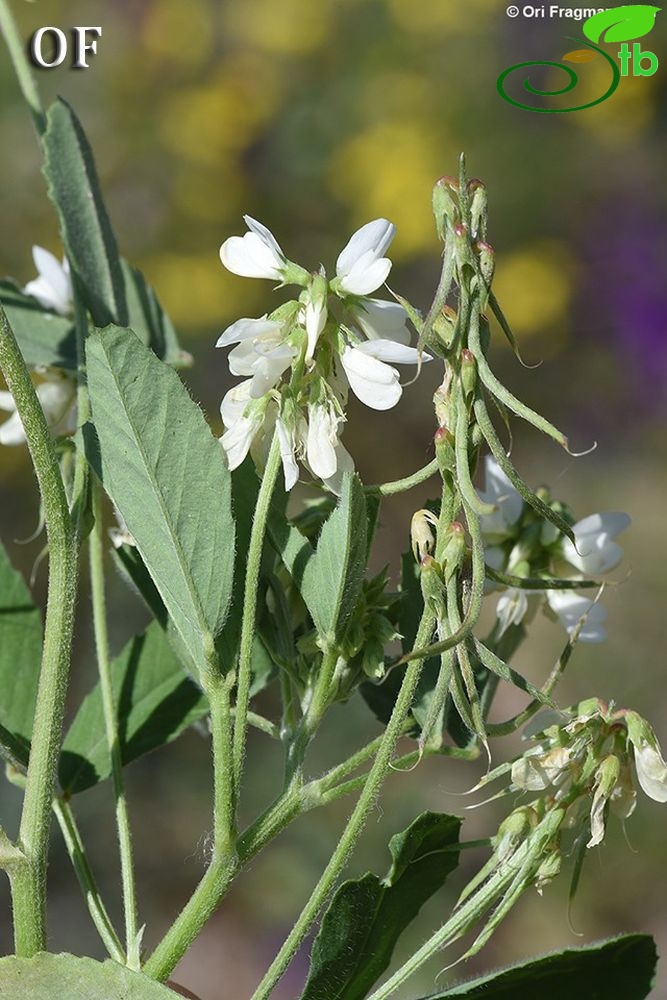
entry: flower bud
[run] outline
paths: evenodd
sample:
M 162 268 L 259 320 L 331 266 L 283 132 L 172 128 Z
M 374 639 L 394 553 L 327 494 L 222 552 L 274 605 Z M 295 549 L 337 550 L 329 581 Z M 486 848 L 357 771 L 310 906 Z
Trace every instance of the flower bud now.
M 538 820 L 537 814 L 531 806 L 523 806 L 518 808 L 502 821 L 494 838 L 495 853 L 499 861 L 505 860 L 528 835 L 536 825 Z
M 446 232 L 446 219 L 453 225 L 460 219 L 460 210 L 458 202 L 458 182 L 450 176 L 443 176 L 435 183 L 432 194 L 432 206 L 439 238 L 444 241 Z
M 450 472 L 454 469 L 455 465 L 454 438 L 450 430 L 445 426 L 440 426 L 436 432 L 434 438 L 436 456 L 441 475 Z
M 453 341 L 456 328 L 457 316 L 456 311 L 446 304 L 433 322 L 433 331 L 446 348 L 450 347 Z
M 487 210 L 488 200 L 486 187 L 482 181 L 478 179 L 471 179 L 467 185 L 467 190 L 471 198 L 470 208 L 472 235 L 476 235 L 480 232 L 484 236 L 487 226 Z
M 461 381 L 465 396 L 470 397 L 475 391 L 477 380 L 477 364 L 474 356 L 470 350 L 466 348 L 461 351 Z
M 481 274 L 487 287 L 490 287 L 493 279 L 495 268 L 495 250 L 491 245 L 483 241 L 479 241 L 475 247 L 476 252 L 478 255 Z
M 535 886 L 540 896 L 544 887 L 548 884 L 560 873 L 562 861 L 561 851 L 555 846 L 538 867 L 535 878 Z
M 450 413 L 450 403 L 449 382 L 447 377 L 444 382 L 437 388 L 434 394 L 433 399 L 436 417 L 439 426 L 443 427 L 448 425 Z
M 619 757 L 611 753 L 600 764 L 595 774 L 594 794 L 590 814 L 590 825 L 591 835 L 586 847 L 590 848 L 601 843 L 605 834 L 605 807 L 613 792 L 619 779 L 620 767 Z
M 434 610 L 438 618 L 444 617 L 445 607 L 445 592 L 441 574 L 441 566 L 429 555 L 425 555 L 421 561 L 420 581 L 423 599 L 425 604 Z
M 431 511 L 424 509 L 414 512 L 411 522 L 411 535 L 412 549 L 416 560 L 422 562 L 433 550 L 435 546 L 435 534 L 431 529 L 437 525 L 437 519 Z
M 444 544 L 441 557 L 444 570 L 445 578 L 448 581 L 461 564 L 465 556 L 466 546 L 465 530 L 463 526 L 460 522 L 455 521 L 450 524 L 444 535 Z

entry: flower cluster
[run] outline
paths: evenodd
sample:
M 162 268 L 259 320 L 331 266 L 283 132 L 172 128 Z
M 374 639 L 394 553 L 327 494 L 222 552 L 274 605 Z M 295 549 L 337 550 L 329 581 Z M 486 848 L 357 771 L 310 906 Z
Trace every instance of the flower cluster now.
M 588 848 L 599 845 L 604 839 L 607 814 L 610 810 L 622 819 L 628 818 L 636 807 L 636 792 L 633 779 L 633 764 L 639 785 L 649 797 L 659 802 L 667 802 L 667 768 L 651 725 L 634 711 L 613 709 L 597 699 L 589 699 L 543 728 L 536 736 L 537 744 L 511 764 L 511 791 L 548 792 L 554 804 L 565 803 L 569 811 L 567 819 L 572 827 L 587 824 Z M 582 819 L 582 799 L 590 799 L 590 808 Z
M 239 466 L 251 449 L 260 463 L 274 432 L 278 437 L 287 491 L 295 485 L 299 475 L 298 461 L 333 492 L 338 492 L 343 473 L 354 468 L 353 461 L 340 440 L 349 390 L 364 404 L 376 410 L 388 410 L 400 400 L 402 388 L 396 364 L 418 364 L 419 352 L 411 346 L 406 313 L 401 304 L 371 297 L 387 279 L 392 264 L 385 254 L 395 234 L 395 227 L 385 219 L 372 220 L 355 232 L 337 259 L 335 277 L 328 280 L 323 268 L 312 274 L 288 260 L 272 233 L 257 220 L 244 216 L 249 231 L 242 237 L 232 236 L 220 248 L 222 265 L 237 275 L 275 280 L 282 286 L 294 284 L 303 288 L 298 298 L 259 318 L 241 318 L 225 330 L 217 342 L 218 348 L 234 346 L 227 357 L 231 373 L 245 379 L 226 393 L 220 408 L 225 430 L 221 440 L 232 469 Z
M 485 562 L 491 570 L 521 578 L 545 578 L 544 591 L 507 587 L 499 597 L 497 611 L 501 634 L 509 627 L 520 623 L 529 611 L 530 595 L 546 598 L 546 604 L 571 636 L 582 619 L 586 618 L 578 636 L 580 642 L 600 642 L 606 638 L 604 623 L 607 613 L 602 606 L 572 589 L 547 589 L 546 580 L 556 578 L 575 581 L 605 575 L 619 564 L 624 552 L 614 539 L 630 525 L 628 514 L 617 512 L 595 513 L 573 524 L 574 543 L 551 524 L 541 519 L 528 507 L 493 457 L 487 456 L 485 462 L 485 486 L 479 497 L 495 509 L 480 518 L 485 545 Z M 571 522 L 568 512 L 556 501 L 551 501 L 551 507 Z M 549 500 L 542 490 L 542 499 Z
M 33 246 L 32 253 L 38 276 L 25 286 L 24 293 L 36 299 L 43 308 L 65 316 L 71 313 L 73 306 L 73 295 L 69 264 L 66 257 L 61 264 L 54 255 L 42 247 Z M 76 429 L 76 384 L 74 379 L 64 372 L 48 369 L 39 369 L 38 373 L 43 379 L 36 387 L 36 393 L 41 404 L 49 427 L 54 435 L 70 433 Z M 25 432 L 12 395 L 4 390 L 0 395 L 0 410 L 9 413 L 10 417 L 0 427 L 0 445 L 21 445 L 26 443 Z

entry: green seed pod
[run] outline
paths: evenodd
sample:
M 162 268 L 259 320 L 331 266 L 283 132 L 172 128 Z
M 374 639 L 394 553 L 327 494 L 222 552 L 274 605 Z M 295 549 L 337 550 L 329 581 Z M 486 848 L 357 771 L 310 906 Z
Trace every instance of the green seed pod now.
M 454 438 L 450 430 L 445 426 L 439 427 L 434 436 L 436 456 L 440 472 L 442 476 L 454 470 L 456 464 L 454 446 Z
M 431 608 L 439 619 L 444 618 L 445 612 L 445 589 L 442 577 L 441 567 L 432 556 L 426 555 L 421 561 L 420 582 L 424 603 Z
M 475 246 L 475 250 L 478 256 L 481 274 L 487 287 L 490 287 L 493 279 L 495 268 L 495 250 L 491 245 L 483 241 L 479 241 Z
M 461 366 L 460 370 L 461 376 L 461 382 L 466 398 L 468 398 L 475 392 L 477 381 L 477 364 L 474 356 L 470 350 L 464 348 L 461 353 Z
M 457 181 L 449 176 L 443 176 L 435 183 L 432 194 L 432 206 L 439 238 L 444 242 L 447 228 L 447 220 L 454 226 L 460 221 L 460 210 L 458 198 L 459 189 Z
M 479 234 L 484 238 L 487 228 L 487 220 L 488 216 L 487 212 L 488 200 L 486 187 L 482 181 L 478 179 L 471 179 L 467 185 L 467 190 L 471 198 L 470 205 L 471 227 L 474 236 Z
M 451 523 L 444 533 L 441 559 L 444 570 L 445 579 L 448 581 L 462 563 L 466 552 L 466 539 L 464 525 L 456 521 Z

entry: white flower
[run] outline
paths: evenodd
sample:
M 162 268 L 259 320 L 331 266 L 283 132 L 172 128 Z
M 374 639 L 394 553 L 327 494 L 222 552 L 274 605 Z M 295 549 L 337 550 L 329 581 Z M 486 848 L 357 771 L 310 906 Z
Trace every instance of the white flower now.
M 306 455 L 309 467 L 316 476 L 324 480 L 328 479 L 335 475 L 337 468 L 336 446 L 339 438 L 338 430 L 340 419 L 331 406 L 316 404 L 308 406 L 308 427 L 306 449 Z
M 581 618 L 586 616 L 586 620 L 578 637 L 581 642 L 595 643 L 604 641 L 607 635 L 603 624 L 607 616 L 606 610 L 599 604 L 572 591 L 560 590 L 548 590 L 547 595 L 547 602 L 560 620 L 563 626 L 570 635 L 575 631 Z
M 270 230 L 246 214 L 243 218 L 249 230 L 243 237 L 233 236 L 227 239 L 220 248 L 220 258 L 224 266 L 230 271 L 240 276 L 263 278 L 281 281 L 284 276 L 286 257 Z
M 485 488 L 479 492 L 480 499 L 485 503 L 493 505 L 496 509 L 491 514 L 480 516 L 481 528 L 485 538 L 491 541 L 501 540 L 510 535 L 523 510 L 523 500 L 497 462 L 491 455 L 486 455 L 485 460 Z
M 499 597 L 496 609 L 497 617 L 500 624 L 499 636 L 502 636 L 510 626 L 519 624 L 523 619 L 528 607 L 528 599 L 525 590 L 518 588 L 510 587 Z
M 593 797 L 590 815 L 590 824 L 591 836 L 586 846 L 590 848 L 598 845 L 603 841 L 605 833 L 605 816 L 606 806 L 616 787 L 620 773 L 620 760 L 614 755 L 609 755 L 601 763 L 596 771 Z
M 36 394 L 44 412 L 47 423 L 54 436 L 73 432 L 76 428 L 76 382 L 69 376 L 55 373 L 45 376 L 45 380 L 35 387 Z M 9 445 L 20 445 L 26 443 L 26 435 L 12 395 L 4 390 L 0 395 L 0 410 L 12 414 L 0 427 L 0 444 Z
M 341 495 L 343 479 L 345 473 L 355 471 L 355 466 L 353 458 L 339 439 L 334 445 L 334 449 L 336 460 L 336 470 L 333 475 L 323 480 L 324 485 L 333 493 L 338 496 Z
M 370 298 L 366 298 L 361 302 L 352 307 L 357 324 L 369 340 L 386 339 L 407 345 L 410 340 L 410 332 L 407 326 L 407 313 L 400 303 Z
M 660 751 L 659 745 L 652 727 L 637 713 L 633 711 L 628 711 L 624 713 L 630 741 L 633 747 L 638 780 L 645 793 L 651 798 L 659 802 L 667 802 L 667 767 Z
M 24 289 L 24 293 L 37 299 L 44 308 L 52 310 L 62 315 L 68 315 L 72 311 L 73 303 L 73 293 L 69 262 L 65 257 L 61 264 L 54 255 L 47 250 L 39 246 L 33 246 L 32 251 L 33 260 L 39 276 L 27 284 Z
M 278 418 L 276 422 L 276 433 L 278 437 L 283 468 L 286 492 L 289 492 L 294 486 L 298 480 L 299 472 L 298 466 L 295 455 L 297 444 L 295 429 L 293 426 L 285 422 L 282 418 Z
M 378 410 L 386 410 L 392 408 L 400 399 L 403 389 L 399 380 L 399 372 L 387 362 L 403 364 L 419 364 L 419 353 L 416 349 L 388 339 L 375 339 L 358 345 L 345 347 L 341 355 L 341 362 L 352 390 L 359 400 L 369 407 Z M 422 354 L 422 361 L 428 361 L 432 359 L 428 354 Z
M 556 785 L 566 777 L 572 754 L 570 748 L 564 747 L 559 747 L 546 751 L 530 751 L 513 762 L 511 769 L 511 775 L 512 783 L 518 788 L 528 791 L 537 791 L 546 789 L 550 784 Z
M 583 573 L 589 575 L 596 575 L 608 572 L 618 565 L 623 555 L 623 549 L 612 540 L 619 534 L 628 528 L 631 522 L 627 514 L 618 512 L 595 513 L 574 524 L 573 530 L 575 544 L 568 538 L 564 538 L 562 551 L 565 559 Z
M 395 226 L 386 219 L 378 219 L 364 225 L 355 232 L 339 256 L 336 265 L 337 289 L 346 294 L 365 296 L 373 292 L 384 283 L 391 269 L 391 261 L 383 256 L 396 232 Z
M 238 376 L 252 376 L 248 394 L 252 398 L 260 398 L 276 384 L 285 370 L 289 367 L 296 353 L 296 349 L 290 345 L 283 342 L 284 334 L 283 325 L 264 316 L 258 319 L 242 318 L 227 328 L 217 341 L 216 347 L 226 347 L 234 343 L 238 345 L 228 354 L 228 362 L 231 373 Z
M 222 436 L 220 440 L 227 456 L 230 472 L 242 464 L 246 457 L 254 440 L 264 423 L 264 415 L 257 410 L 253 410 L 248 416 L 241 416 Z

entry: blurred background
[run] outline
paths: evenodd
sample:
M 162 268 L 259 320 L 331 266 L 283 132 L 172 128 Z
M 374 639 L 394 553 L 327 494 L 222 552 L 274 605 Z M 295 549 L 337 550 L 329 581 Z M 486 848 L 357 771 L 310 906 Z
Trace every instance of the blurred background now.
M 501 101 L 494 86 L 501 70 L 526 59 L 559 59 L 582 33 L 573 20 L 507 18 L 503 0 L 254 0 L 136 0 L 14 3 L 24 38 L 39 26 L 103 25 L 98 54 L 86 73 L 63 68 L 38 74 L 45 99 L 62 93 L 75 107 L 93 145 L 108 205 L 123 253 L 151 280 L 196 362 L 184 378 L 218 431 L 220 399 L 230 384 L 225 357 L 213 347 L 220 330 L 240 316 L 257 316 L 274 307 L 270 284 L 228 275 L 218 261 L 221 240 L 243 230 L 243 212 L 269 225 L 290 257 L 313 269 L 321 261 L 330 267 L 354 228 L 381 215 L 397 223 L 390 285 L 422 308 L 428 307 L 439 271 L 439 250 L 430 213 L 431 184 L 443 173 L 456 173 L 458 152 L 467 153 L 470 175 L 485 179 L 490 194 L 490 239 L 497 251 L 496 291 L 529 362 L 544 361 L 538 370 L 522 369 L 497 336 L 492 361 L 503 382 L 565 429 L 576 449 L 599 443 L 593 455 L 574 460 L 526 426 L 515 426 L 514 460 L 530 484 L 545 483 L 581 517 L 596 510 L 626 510 L 632 515 L 620 585 L 606 590 L 610 638 L 601 646 L 578 646 L 559 695 L 562 704 L 596 694 L 648 716 L 667 747 L 666 629 L 667 359 L 665 128 L 667 65 L 650 78 L 625 77 L 613 98 L 588 111 L 561 115 L 530 114 Z M 567 874 L 540 896 L 527 893 L 478 959 L 448 975 L 450 980 L 552 948 L 630 930 L 650 932 L 667 951 L 665 889 L 667 812 L 642 796 L 628 827 L 630 846 L 614 821 L 604 846 L 591 852 L 568 920 Z M 178 968 L 176 978 L 206 1000 L 247 997 L 258 982 L 328 857 L 352 804 L 344 800 L 295 824 L 246 873 Z M 200 876 L 208 854 L 210 772 L 207 740 L 193 732 L 127 771 L 147 946 L 155 945 Z M 32 277 L 31 244 L 60 252 L 56 220 L 46 198 L 38 151 L 4 51 L 0 50 L 0 271 L 24 283 Z M 433 422 L 430 398 L 439 374 L 428 369 L 391 414 L 377 414 L 351 402 L 346 442 L 366 483 L 409 474 L 430 458 Z M 463 814 L 465 801 L 452 794 L 473 786 L 482 766 L 430 760 L 408 775 L 392 775 L 349 871 L 387 870 L 387 840 L 426 808 Z M 38 525 L 37 498 L 25 450 L 4 448 L 0 453 L 1 537 L 15 563 L 29 575 L 44 540 L 21 544 Z M 64 852 L 54 835 L 51 900 L 51 948 L 102 955 Z M 84 793 L 76 803 L 94 866 L 113 912 L 118 914 L 116 849 L 109 786 Z M 379 731 L 365 705 L 357 698 L 333 714 L 311 763 L 314 774 Z M 430 497 L 428 485 L 384 504 L 375 566 L 389 563 L 395 579 L 412 512 Z M 248 758 L 246 819 L 250 819 L 277 793 L 281 755 L 263 734 L 253 734 Z M 481 865 L 485 855 L 470 851 L 456 879 L 425 909 L 398 951 L 399 958 L 438 926 L 463 878 Z M 557 626 L 543 622 L 518 661 L 534 682 L 545 676 L 563 641 Z M 114 650 L 143 625 L 146 618 L 120 581 L 110 578 Z M 94 682 L 95 670 L 85 623 L 89 598 L 83 581 L 71 708 Z M 492 834 L 504 810 L 491 806 L 468 814 L 465 839 Z M 600 58 L 581 68 L 580 93 L 598 96 L 608 84 Z M 457 956 L 447 952 L 409 985 L 402 997 L 431 993 L 437 972 Z M 304 951 L 275 994 L 281 1000 L 297 996 L 308 964 Z M 6 783 L 1 790 L 3 825 L 13 832 L 21 798 Z M 3 881 L 0 950 L 11 951 L 7 888 Z M 661 16 L 643 47 L 664 51 Z M 509 694 L 498 700 L 498 717 L 513 709 Z M 36 593 L 44 596 L 45 567 L 36 573 Z M 496 743 L 496 758 L 513 751 L 509 740 Z M 667 964 L 655 996 L 667 996 Z M 545 74 L 544 83 L 562 87 L 562 78 Z M 276 712 L 270 693 L 261 708 Z

